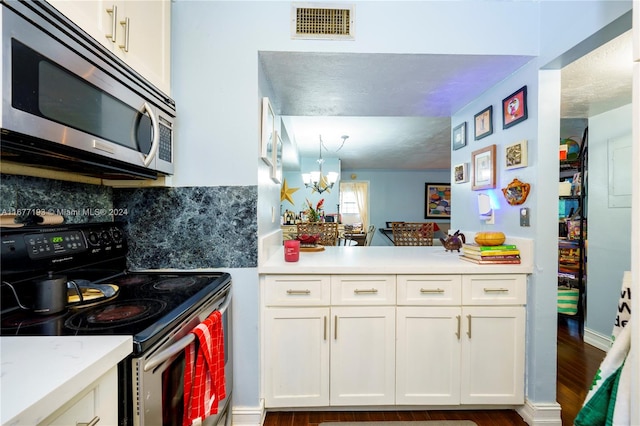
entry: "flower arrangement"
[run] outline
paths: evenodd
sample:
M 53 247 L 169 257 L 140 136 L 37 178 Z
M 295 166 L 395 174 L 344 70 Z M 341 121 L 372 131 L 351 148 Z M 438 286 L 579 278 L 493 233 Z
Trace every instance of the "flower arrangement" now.
M 306 207 L 305 212 L 310 223 L 311 222 L 320 222 L 320 217 L 321 211 L 324 203 L 324 199 L 320 199 L 314 208 L 311 202 L 306 198 Z

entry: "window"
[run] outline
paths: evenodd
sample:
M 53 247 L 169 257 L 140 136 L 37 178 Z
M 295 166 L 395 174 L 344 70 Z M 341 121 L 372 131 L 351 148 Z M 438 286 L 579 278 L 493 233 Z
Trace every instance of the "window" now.
M 361 223 L 364 229 L 368 224 L 368 182 L 340 182 L 340 213 L 342 217 L 342 223 L 347 224 Z

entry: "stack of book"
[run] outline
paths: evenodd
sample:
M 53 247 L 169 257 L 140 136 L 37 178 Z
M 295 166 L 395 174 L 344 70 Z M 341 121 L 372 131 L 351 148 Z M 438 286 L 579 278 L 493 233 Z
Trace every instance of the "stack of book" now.
M 479 264 L 520 264 L 520 252 L 514 244 L 506 244 L 494 246 L 483 246 L 473 243 L 466 243 L 462 245 L 463 253 L 460 258 L 464 260 Z

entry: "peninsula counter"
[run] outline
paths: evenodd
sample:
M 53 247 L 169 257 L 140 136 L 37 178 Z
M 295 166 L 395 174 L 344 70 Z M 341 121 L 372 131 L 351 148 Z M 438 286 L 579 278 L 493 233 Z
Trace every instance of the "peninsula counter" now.
M 276 250 L 259 268 L 261 303 L 261 392 L 267 410 L 306 408 L 339 409 L 366 407 L 370 410 L 416 407 L 489 408 L 519 407 L 524 404 L 526 306 L 528 275 L 533 272 L 532 240 L 519 239 L 517 244 L 522 256 L 522 264 L 480 265 L 462 260 L 458 253 L 445 252 L 444 247 L 327 247 L 322 252 L 301 252 L 299 262 L 285 262 L 283 249 Z

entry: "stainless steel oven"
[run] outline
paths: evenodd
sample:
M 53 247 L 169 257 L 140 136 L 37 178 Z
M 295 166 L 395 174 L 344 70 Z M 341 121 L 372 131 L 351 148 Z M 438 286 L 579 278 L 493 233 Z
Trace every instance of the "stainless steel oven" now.
M 118 364 L 119 388 L 119 421 L 121 426 L 182 426 L 184 399 L 185 349 L 194 338 L 192 330 L 216 311 L 220 311 L 223 340 L 225 399 L 216 401 L 218 412 L 203 420 L 205 425 L 231 424 L 230 405 L 233 383 L 232 342 L 232 283 L 230 275 L 224 272 L 160 271 L 130 271 L 126 269 L 126 255 L 129 242 L 123 225 L 116 223 L 96 223 L 76 225 L 36 226 L 17 228 L 0 228 L 1 270 L 1 335 L 41 336 L 64 335 L 132 335 L 132 355 Z M 52 275 L 67 282 L 68 304 L 64 310 L 46 316 L 28 308 L 32 305 L 37 287 L 33 285 Z
M 45 1 L 3 0 L 0 9 L 2 40 L 2 109 L 0 117 L 3 160 L 81 172 L 101 177 L 116 178 L 120 176 L 150 178 L 173 173 L 173 129 L 176 112 L 174 101 L 142 77 L 76 26 Z
M 194 341 L 192 330 L 216 310 L 221 311 L 224 340 L 225 380 L 226 396 L 223 400 L 217 401 L 218 413 L 205 419 L 204 425 L 232 424 L 228 407 L 232 390 L 233 367 L 232 362 L 232 344 L 229 338 L 231 330 L 231 284 L 206 299 L 198 312 L 181 322 L 167 338 L 140 357 L 132 359 L 134 387 L 136 394 L 134 398 L 137 402 L 134 425 L 138 426 L 149 425 L 181 425 L 184 414 L 184 392 L 185 348 Z

